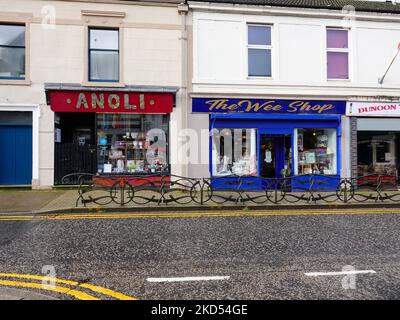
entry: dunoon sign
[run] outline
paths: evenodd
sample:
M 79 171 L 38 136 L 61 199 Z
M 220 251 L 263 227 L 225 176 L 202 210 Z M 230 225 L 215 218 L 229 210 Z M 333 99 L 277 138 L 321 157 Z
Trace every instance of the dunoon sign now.
M 193 98 L 192 107 L 192 112 L 213 113 L 246 113 L 295 114 L 315 114 L 319 115 L 332 114 L 344 114 L 346 107 L 346 101 L 327 101 L 305 100 L 288 100 L 266 99 L 245 99 L 211 98 Z

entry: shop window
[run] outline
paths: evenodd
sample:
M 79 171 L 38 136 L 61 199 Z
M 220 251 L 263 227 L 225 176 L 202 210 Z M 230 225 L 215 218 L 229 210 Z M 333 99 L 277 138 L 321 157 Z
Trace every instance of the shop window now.
M 25 26 L 21 25 L 8 25 L 4 24 L 0 26 L 0 79 L 16 79 L 21 80 L 25 79 Z
M 236 129 L 227 128 L 223 129 L 213 129 L 212 142 L 212 175 L 217 176 L 236 175 L 240 176 L 247 175 L 257 175 L 256 139 L 256 129 Z
M 115 29 L 105 29 L 91 28 L 89 31 L 89 81 L 118 82 L 119 80 L 119 31 Z
M 327 28 L 327 75 L 328 79 L 333 80 L 337 79 L 340 80 L 344 80 L 349 79 L 349 49 L 348 34 L 348 30 L 342 29 L 333 29 Z
M 323 174 L 328 175 L 337 173 L 336 140 L 336 129 L 297 129 L 297 148 L 298 152 L 297 163 L 297 170 L 296 174 Z
M 169 169 L 168 162 L 168 115 L 138 114 L 97 114 L 98 173 L 137 174 L 168 173 Z
M 399 147 L 400 137 L 400 133 L 396 132 L 380 131 L 367 131 L 369 132 L 359 131 L 357 135 L 358 171 L 357 172 L 359 176 L 374 174 L 397 176 L 399 167 L 398 159 L 396 155 Z
M 255 25 L 248 25 L 248 75 L 258 77 L 272 77 L 272 53 L 271 30 L 271 26 Z

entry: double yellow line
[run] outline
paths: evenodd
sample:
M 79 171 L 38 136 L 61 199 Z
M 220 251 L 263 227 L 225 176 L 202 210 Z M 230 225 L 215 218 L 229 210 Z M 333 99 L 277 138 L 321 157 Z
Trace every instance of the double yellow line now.
M 102 300 L 97 296 L 93 295 L 93 293 L 99 294 L 111 298 L 121 300 L 137 300 L 136 298 L 102 287 L 86 283 L 80 283 L 75 281 L 35 275 L 25 274 L 4 273 L 0 273 L 0 285 L 14 287 L 35 289 L 51 291 L 71 296 L 76 299 L 83 300 Z M 22 280 L 32 280 L 41 281 L 41 283 L 36 282 L 20 281 Z M 46 284 L 54 282 L 57 285 L 52 285 Z M 58 285 L 60 284 L 70 286 L 68 287 Z M 90 292 L 90 294 L 82 290 L 84 289 Z M 14 280 L 6 280 L 10 278 Z
M 129 219 L 152 218 L 187 218 L 210 217 L 235 217 L 258 216 L 291 216 L 314 215 L 350 215 L 379 214 L 400 214 L 400 208 L 332 208 L 330 209 L 292 209 L 256 211 L 251 210 L 233 211 L 224 210 L 216 211 L 188 212 L 159 212 L 137 213 L 119 213 L 67 214 L 43 214 L 21 215 L 0 215 L 0 221 L 38 220 L 64 220 L 97 219 Z

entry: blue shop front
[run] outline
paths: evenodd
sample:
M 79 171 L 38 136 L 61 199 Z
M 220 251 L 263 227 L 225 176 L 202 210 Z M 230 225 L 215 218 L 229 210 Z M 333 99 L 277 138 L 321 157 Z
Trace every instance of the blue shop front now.
M 192 105 L 192 113 L 209 113 L 210 144 L 209 151 L 210 175 L 213 179 L 214 187 L 225 187 L 228 182 L 238 181 L 236 177 L 240 177 L 242 187 L 248 185 L 250 189 L 256 186 L 265 187 L 265 182 L 271 186 L 275 183 L 282 185 L 282 181 L 286 181 L 285 185 L 292 191 L 299 191 L 308 188 L 310 177 L 319 176 L 318 181 L 328 189 L 336 188 L 340 178 L 341 160 L 341 115 L 345 113 L 346 101 L 291 100 L 261 99 L 201 98 L 193 98 Z

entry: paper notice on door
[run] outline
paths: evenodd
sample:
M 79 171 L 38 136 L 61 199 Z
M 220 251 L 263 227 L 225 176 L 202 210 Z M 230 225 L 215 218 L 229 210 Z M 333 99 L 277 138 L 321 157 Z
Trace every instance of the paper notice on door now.
M 385 153 L 385 162 L 391 162 L 392 158 L 391 153 Z
M 267 163 L 271 163 L 272 161 L 272 154 L 270 150 L 266 150 L 265 155 L 265 162 Z

